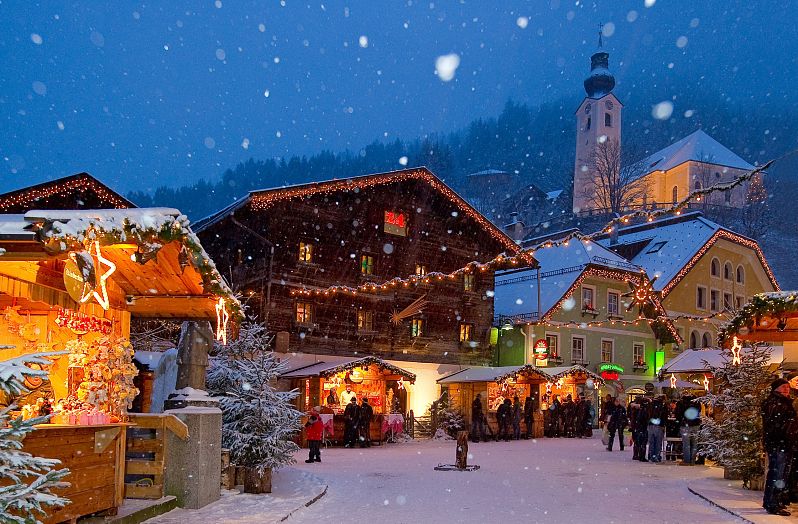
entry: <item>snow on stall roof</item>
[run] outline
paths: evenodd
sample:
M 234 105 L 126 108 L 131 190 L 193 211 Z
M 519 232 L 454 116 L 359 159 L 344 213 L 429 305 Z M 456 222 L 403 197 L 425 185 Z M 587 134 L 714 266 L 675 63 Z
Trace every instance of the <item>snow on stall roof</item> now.
M 724 146 L 700 129 L 691 134 L 655 153 L 642 161 L 645 168 L 642 176 L 655 171 L 667 171 L 688 161 L 699 161 L 711 164 L 746 170 L 750 170 L 755 167 Z
M 537 302 L 537 271 L 532 269 L 497 271 L 495 278 L 494 310 L 496 315 L 505 316 L 522 316 L 529 320 L 535 320 L 538 308 L 542 316 L 555 306 L 589 264 L 615 269 L 637 272 L 641 269 L 598 243 L 588 240 L 582 241 L 575 239 L 565 245 L 540 249 L 533 254 L 540 265 L 541 303 L 539 309 Z
M 2 214 L 0 217 L 0 239 L 32 239 L 36 236 L 34 233 L 25 229 L 28 224 L 24 219 L 24 214 Z
M 494 382 L 499 378 L 514 372 L 524 366 L 502 366 L 498 367 L 475 367 L 467 368 L 449 375 L 438 380 L 438 384 L 443 384 L 469 382 Z
M 659 277 L 654 284 L 656 291 L 661 291 L 722 226 L 706 219 L 699 213 L 692 213 L 681 217 L 670 217 L 642 225 L 623 228 L 618 231 L 618 246 L 647 242 L 643 248 L 632 258 L 631 262 L 645 269 L 650 278 Z M 610 239 L 605 237 L 597 241 L 605 246 L 610 246 Z
M 188 219 L 178 210 L 173 208 L 157 207 L 154 208 L 116 209 L 62 210 L 32 210 L 25 213 L 24 218 L 26 222 L 52 222 L 58 234 L 80 237 L 92 226 L 98 226 L 107 231 L 123 231 L 126 223 L 142 229 L 159 229 L 164 225 L 170 225 L 177 221 L 183 227 L 188 227 Z
M 712 368 L 717 368 L 724 365 L 723 350 L 716 348 L 708 349 L 689 349 L 684 351 L 663 365 L 661 369 L 661 374 L 680 373 L 697 373 L 707 371 L 704 361 Z M 782 363 L 784 356 L 784 350 L 783 346 L 772 346 L 772 350 L 769 363 L 777 365 Z M 749 351 L 745 347 L 742 352 Z

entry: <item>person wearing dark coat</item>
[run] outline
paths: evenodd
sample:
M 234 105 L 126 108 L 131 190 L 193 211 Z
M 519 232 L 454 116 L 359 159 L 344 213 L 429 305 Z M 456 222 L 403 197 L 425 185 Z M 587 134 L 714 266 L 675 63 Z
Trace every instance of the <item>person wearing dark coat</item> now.
M 784 509 L 789 472 L 788 468 L 792 458 L 792 452 L 795 440 L 798 436 L 796 429 L 798 422 L 789 394 L 790 390 L 789 381 L 782 379 L 777 379 L 771 383 L 771 393 L 762 403 L 761 410 L 763 433 L 763 446 L 768 456 L 768 468 L 764 490 L 763 505 L 767 513 L 785 516 L 790 516 L 789 512 Z
M 585 417 L 583 429 L 583 435 L 587 438 L 591 438 L 593 433 L 593 422 L 596 414 L 595 409 L 590 399 L 586 399 L 585 404 Z
M 584 398 L 580 395 L 575 402 L 574 411 L 574 435 L 579 438 L 583 438 L 584 432 L 584 420 L 586 416 L 585 411 L 585 402 Z
M 520 440 L 521 431 L 520 427 L 522 415 L 522 408 L 518 396 L 515 396 L 513 400 L 512 407 L 512 416 L 511 418 L 513 430 L 513 440 Z
M 345 426 L 344 433 L 344 439 L 345 447 L 354 447 L 357 440 L 358 414 L 359 409 L 357 403 L 357 398 L 352 396 L 344 411 L 344 421 Z
M 609 439 L 607 450 L 612 452 L 612 445 L 617 431 L 620 450 L 623 451 L 624 447 L 623 435 L 625 427 L 628 425 L 628 421 L 626 409 L 617 397 L 614 401 L 614 406 L 609 412 L 609 421 L 608 423 Z
M 658 463 L 662 461 L 662 448 L 665 435 L 665 425 L 667 424 L 668 410 L 665 404 L 664 394 L 653 400 L 650 404 L 648 411 L 648 422 L 647 426 L 648 436 L 648 461 Z
M 575 405 L 570 394 L 568 394 L 562 405 L 561 414 L 563 430 L 564 436 L 570 438 L 574 437 Z
M 682 440 L 683 459 L 680 465 L 693 465 L 695 462 L 697 447 L 697 438 L 701 423 L 701 406 L 691 395 L 685 395 L 680 399 L 675 408 L 676 424 L 678 426 Z
M 471 421 L 471 435 L 472 441 L 477 442 L 484 441 L 486 440 L 484 418 L 482 406 L 481 395 L 477 394 L 472 402 Z
M 600 412 L 601 422 L 601 426 L 604 427 L 609 421 L 609 417 L 614 407 L 614 401 L 612 395 L 608 393 L 604 401 L 602 402 Z
M 562 404 L 559 399 L 559 396 L 555 396 L 553 401 L 550 407 L 550 411 L 552 427 L 552 436 L 556 438 L 562 436 Z
M 634 410 L 630 410 L 630 427 L 632 435 L 633 446 L 633 460 L 638 460 L 642 462 L 648 462 L 646 455 L 646 451 L 648 439 L 648 415 L 650 399 L 643 397 L 639 397 L 634 405 Z
M 790 502 L 798 502 L 798 453 L 794 449 L 793 451 L 791 463 L 789 466 L 788 494 Z M 798 412 L 798 371 L 794 371 L 783 377 L 790 383 L 792 404 L 794 409 Z
M 506 398 L 497 410 L 496 417 L 497 417 L 498 431 L 497 440 L 510 440 L 510 430 L 512 422 L 512 404 L 509 398 Z
M 526 439 L 530 439 L 533 434 L 533 421 L 534 401 L 532 397 L 528 396 L 525 400 L 523 410 L 523 415 L 526 428 Z
M 358 409 L 358 428 L 360 444 L 360 447 L 371 447 L 370 428 L 370 423 L 373 416 L 373 408 L 368 404 L 368 399 L 364 396 Z

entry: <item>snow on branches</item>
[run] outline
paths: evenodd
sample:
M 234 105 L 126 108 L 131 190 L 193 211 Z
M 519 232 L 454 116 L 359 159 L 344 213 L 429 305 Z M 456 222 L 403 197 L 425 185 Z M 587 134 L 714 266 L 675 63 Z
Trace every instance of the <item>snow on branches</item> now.
M 16 407 L 12 405 L 0 410 L 0 522 L 26 524 L 39 521 L 39 517 L 44 516 L 46 507 L 62 507 L 70 501 L 58 496 L 51 491 L 56 488 L 66 487 L 70 484 L 61 481 L 70 473 L 67 469 L 53 469 L 60 463 L 58 460 L 35 457 L 22 450 L 24 437 L 35 429 L 34 425 L 47 422 L 49 417 L 42 417 L 26 420 L 21 417 L 10 419 L 10 411 Z M 23 356 L 0 362 L 0 390 L 10 397 L 16 397 L 26 391 L 24 384 L 25 377 L 34 377 L 47 376 L 47 372 L 26 367 L 26 363 L 45 365 L 52 363 L 44 357 L 64 353 L 56 352 Z
M 764 346 L 755 346 L 741 353 L 741 364 L 733 364 L 732 355 L 728 349 L 724 350 L 724 365 L 713 370 L 718 389 L 717 393 L 709 392 L 699 400 L 715 409 L 715 417 L 704 417 L 699 435 L 699 448 L 702 454 L 713 459 L 721 466 L 740 473 L 745 484 L 763 473 L 762 449 L 762 420 L 760 414 L 760 407 L 770 390 L 769 384 L 774 379 L 767 367 L 770 359 L 771 348 Z
M 209 362 L 207 381 L 208 392 L 219 399 L 223 413 L 222 441 L 224 447 L 230 449 L 231 461 L 238 466 L 256 468 L 261 475 L 266 468 L 274 469 L 294 463 L 293 453 L 299 449 L 292 439 L 295 434 L 301 430 L 300 418 L 302 414 L 294 408 L 293 401 L 298 395 L 298 391 L 280 392 L 274 388 L 273 383 L 284 369 L 271 350 L 272 338 L 261 324 L 246 322 L 241 325 L 239 338 L 225 346 L 216 344 Z

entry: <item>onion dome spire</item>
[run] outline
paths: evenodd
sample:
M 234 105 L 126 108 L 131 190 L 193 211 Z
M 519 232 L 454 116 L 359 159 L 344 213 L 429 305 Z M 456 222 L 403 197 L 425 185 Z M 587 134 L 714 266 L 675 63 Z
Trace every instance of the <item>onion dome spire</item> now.
M 602 34 L 603 26 L 600 25 L 598 36 L 598 49 L 591 57 L 591 73 L 584 81 L 584 87 L 589 98 L 599 98 L 611 92 L 615 85 L 615 78 L 609 70 L 608 63 L 609 54 L 603 50 L 603 45 Z

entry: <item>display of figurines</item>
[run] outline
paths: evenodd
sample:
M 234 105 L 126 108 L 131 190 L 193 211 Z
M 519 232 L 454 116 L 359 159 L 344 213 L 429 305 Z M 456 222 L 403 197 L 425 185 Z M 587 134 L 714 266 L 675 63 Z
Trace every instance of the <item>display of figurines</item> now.
M 36 399 L 35 403 L 30 403 L 22 406 L 21 413 L 23 420 L 28 420 L 39 417 L 51 415 L 52 411 L 52 406 L 55 400 L 51 398 L 50 399 L 41 397 Z

